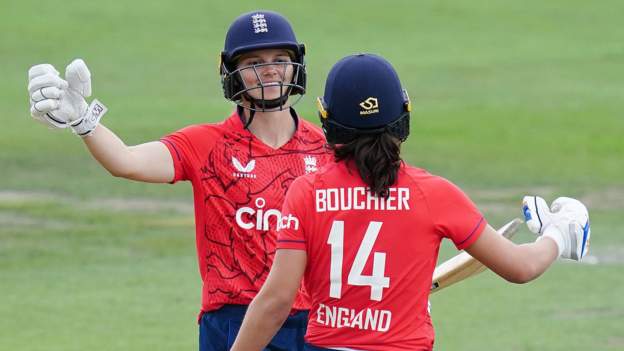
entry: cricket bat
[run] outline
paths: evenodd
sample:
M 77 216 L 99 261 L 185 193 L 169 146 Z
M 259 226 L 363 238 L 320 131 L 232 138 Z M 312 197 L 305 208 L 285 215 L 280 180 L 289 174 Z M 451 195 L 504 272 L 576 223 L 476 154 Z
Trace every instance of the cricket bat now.
M 484 271 L 487 268 L 477 260 L 464 251 L 439 265 L 434 271 L 430 293 L 434 293 L 447 287 Z M 498 229 L 498 233 L 509 239 L 511 239 L 517 231 L 519 227 L 523 222 L 518 217 Z

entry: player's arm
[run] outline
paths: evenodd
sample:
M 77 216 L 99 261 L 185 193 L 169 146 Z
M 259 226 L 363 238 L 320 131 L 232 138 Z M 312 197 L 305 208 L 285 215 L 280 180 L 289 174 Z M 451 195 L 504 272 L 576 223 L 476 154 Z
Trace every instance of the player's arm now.
M 42 64 L 31 67 L 29 71 L 29 82 L 28 87 L 30 99 L 31 114 L 34 119 L 52 128 L 71 128 L 76 135 L 82 137 L 89 150 L 99 163 L 113 175 L 130 179 L 149 182 L 168 182 L 172 180 L 174 175 L 174 167 L 172 158 L 166 146 L 160 142 L 152 142 L 130 147 L 126 146 L 114 133 L 98 123 L 107 110 L 105 106 L 95 99 L 89 106 L 85 99 L 91 95 L 91 74 L 83 60 L 77 59 L 67 66 L 64 80 L 59 76 L 59 72 L 51 64 Z
M 307 258 L 306 252 L 302 250 L 284 249 L 278 249 L 272 267 L 267 279 L 257 296 L 253 300 L 247 311 L 241 328 L 231 351 L 244 351 L 263 350 L 280 328 L 288 316 L 302 279 L 305 270 Z
M 173 180 L 174 174 L 174 167 L 172 158 L 170 153 L 166 146 L 160 141 L 150 142 L 133 146 L 127 146 L 120 138 L 107 128 L 100 124 L 91 134 L 83 139 L 86 146 L 96 160 L 107 170 L 114 176 L 140 181 L 158 183 L 165 183 Z
M 518 245 L 498 234 L 491 226 L 487 225 L 478 239 L 472 245 L 465 249 L 470 255 L 478 260 L 501 277 L 513 283 L 524 283 L 532 280 L 536 278 L 540 275 L 555 261 L 558 256 L 557 246 L 555 242 L 551 240 L 539 240 L 533 243 Z
M 462 251 L 461 253 L 447 260 L 435 268 L 433 275 L 431 290 L 432 294 L 452 285 L 478 274 L 486 269 L 484 265 L 466 252 Z M 516 218 L 506 224 L 498 230 L 498 234 L 508 239 L 512 238 L 515 234 L 522 223 L 521 219 Z
M 486 227 L 481 235 L 466 251 L 493 271 L 510 282 L 525 283 L 538 277 L 559 257 L 580 261 L 587 254 L 591 232 L 588 212 L 586 207 L 578 200 L 565 197 L 561 197 L 555 200 L 549 209 L 543 199 L 533 196 L 528 196 L 523 199 L 523 210 L 529 230 L 542 235 L 533 243 L 518 245 L 498 235 L 491 226 Z

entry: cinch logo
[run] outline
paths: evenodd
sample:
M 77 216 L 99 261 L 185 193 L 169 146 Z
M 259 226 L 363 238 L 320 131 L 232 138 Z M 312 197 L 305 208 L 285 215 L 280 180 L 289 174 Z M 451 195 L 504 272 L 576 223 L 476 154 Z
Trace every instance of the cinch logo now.
M 267 23 L 263 14 L 258 13 L 251 16 L 254 31 L 256 34 L 264 32 L 268 32 L 268 30 Z
M 366 115 L 379 112 L 378 106 L 378 99 L 373 97 L 370 97 L 363 101 L 359 104 L 362 109 L 360 112 L 360 115 Z
M 280 222 L 282 218 L 280 210 L 274 209 L 263 210 L 266 204 L 266 201 L 260 197 L 255 200 L 256 208 L 246 207 L 242 207 L 237 210 L 235 216 L 235 220 L 239 227 L 245 229 L 270 230 L 270 218 L 274 216 L 276 224 Z
M 233 176 L 240 178 L 256 178 L 256 175 L 251 173 L 254 170 L 255 166 L 255 160 L 250 160 L 247 165 L 243 166 L 239 160 L 235 157 L 232 157 L 232 163 L 235 168 L 238 172 L 233 172 Z
M 278 230 L 287 229 L 299 230 L 299 222 L 298 218 L 291 214 L 288 214 L 288 216 L 282 216 L 279 222 L 278 223 Z
M 316 172 L 317 170 L 317 159 L 313 156 L 305 156 L 304 158 L 305 170 L 306 174 L 309 173 Z

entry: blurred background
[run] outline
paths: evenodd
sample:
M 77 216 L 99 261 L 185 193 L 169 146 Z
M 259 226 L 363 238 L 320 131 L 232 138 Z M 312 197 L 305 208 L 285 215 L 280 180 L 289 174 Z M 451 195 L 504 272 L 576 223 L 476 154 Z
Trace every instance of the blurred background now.
M 307 119 L 317 123 L 314 98 L 321 95 L 326 74 L 336 60 L 354 52 L 378 52 L 394 64 L 413 101 L 411 136 L 404 146 L 404 159 L 461 185 L 495 227 L 521 215 L 520 202 L 524 194 L 538 194 L 549 202 L 562 195 L 580 198 L 590 209 L 593 231 L 590 255 L 582 264 L 558 262 L 538 280 L 526 285 L 510 285 L 490 272 L 431 296 L 437 350 L 624 350 L 624 236 L 622 232 L 624 201 L 624 119 L 624 28 L 621 24 L 624 2 L 614 0 L 492 1 L 263 1 L 261 8 L 279 11 L 291 20 L 299 40 L 307 45 L 308 93 L 296 109 Z M 0 245 L 0 350 L 186 350 L 198 348 L 196 318 L 200 302 L 200 279 L 196 264 L 191 184 L 163 185 L 144 184 L 113 178 L 92 159 L 79 139 L 66 130 L 52 131 L 34 122 L 29 115 L 26 72 L 31 65 L 48 62 L 61 71 L 74 57 L 84 58 L 92 73 L 94 95 L 110 108 L 103 122 L 130 145 L 153 140 L 189 124 L 220 121 L 234 108 L 223 98 L 216 63 L 229 24 L 239 14 L 259 8 L 255 1 L 63 1 L 1 0 L 0 5 Z M 442 260 L 458 253 L 448 242 L 439 254 Z M 535 238 L 523 227 L 515 242 L 530 242 Z

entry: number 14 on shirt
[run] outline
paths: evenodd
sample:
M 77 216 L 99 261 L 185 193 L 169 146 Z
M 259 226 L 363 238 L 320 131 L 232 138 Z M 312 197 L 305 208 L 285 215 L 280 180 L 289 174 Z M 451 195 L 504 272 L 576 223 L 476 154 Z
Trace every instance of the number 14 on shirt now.
M 355 286 L 370 286 L 371 290 L 370 295 L 370 299 L 376 301 L 382 301 L 383 288 L 388 288 L 390 284 L 390 278 L 385 276 L 386 253 L 382 252 L 374 252 L 373 259 L 372 275 L 363 275 L 362 273 L 370 255 L 381 228 L 382 222 L 371 221 L 368 226 L 366 232 L 357 252 L 348 275 L 347 284 Z M 342 295 L 342 273 L 344 253 L 344 221 L 333 221 L 327 242 L 331 247 L 330 278 L 330 297 L 340 299 Z

